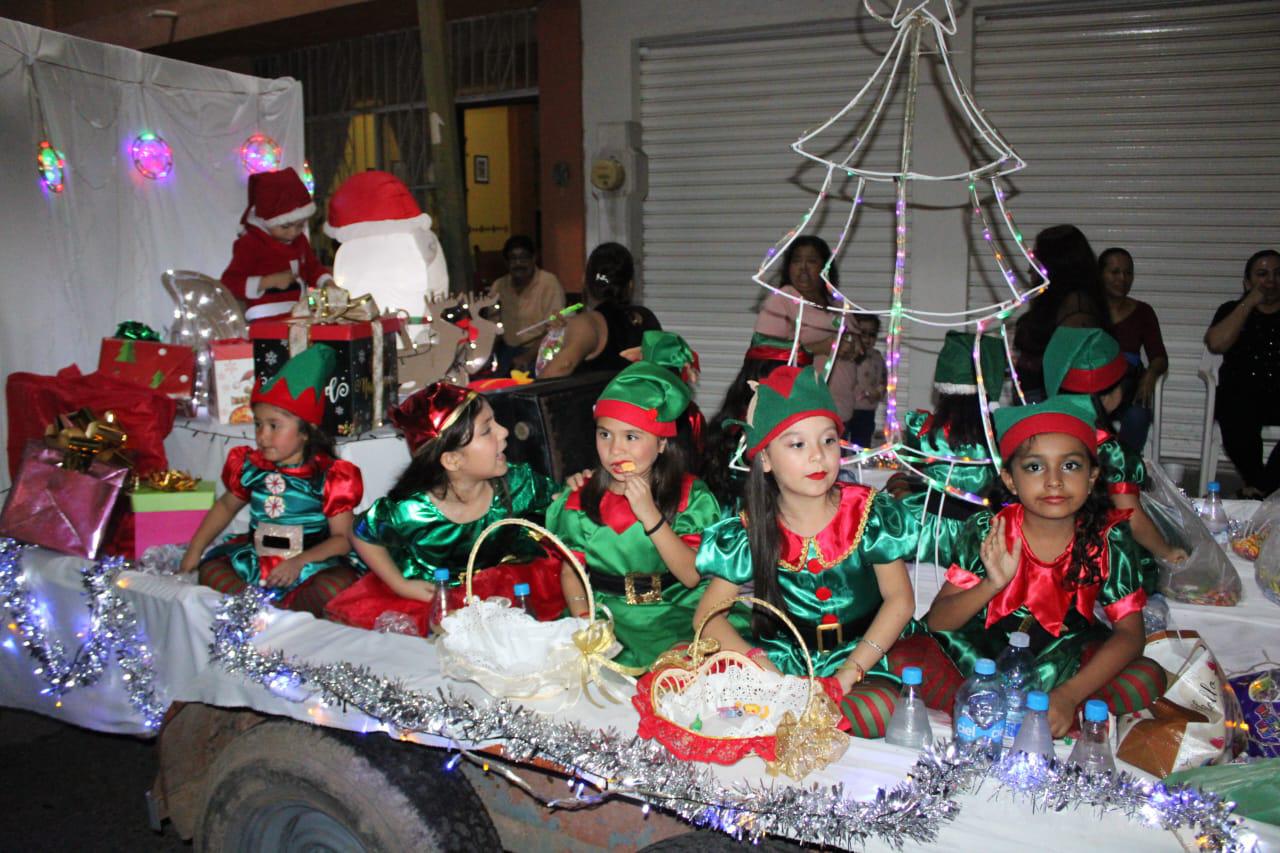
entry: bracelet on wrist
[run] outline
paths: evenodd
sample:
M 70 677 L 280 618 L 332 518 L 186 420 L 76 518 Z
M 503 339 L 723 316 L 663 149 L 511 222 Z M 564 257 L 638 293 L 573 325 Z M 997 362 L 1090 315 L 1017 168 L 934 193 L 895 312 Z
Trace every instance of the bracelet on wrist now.
M 645 535 L 650 537 L 660 529 L 663 525 L 667 523 L 665 516 L 659 519 L 653 526 L 645 530 Z
M 865 636 L 859 641 L 869 646 L 878 652 L 881 659 L 887 655 L 886 650 L 871 638 Z

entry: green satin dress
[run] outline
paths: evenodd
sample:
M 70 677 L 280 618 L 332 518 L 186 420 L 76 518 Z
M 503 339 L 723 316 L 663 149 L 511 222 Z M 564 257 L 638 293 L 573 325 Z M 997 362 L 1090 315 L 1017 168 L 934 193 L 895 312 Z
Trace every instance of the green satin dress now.
M 1036 688 L 1049 692 L 1077 674 L 1087 647 L 1105 642 L 1112 631 L 1094 617 L 1094 605 L 1099 603 L 1113 624 L 1131 613 L 1141 613 L 1147 597 L 1141 586 L 1138 550 L 1126 521 L 1129 512 L 1112 509 L 1106 522 L 1100 561 L 1104 574 L 1099 582 L 1072 589 L 1065 587 L 1064 574 L 1070 563 L 1071 546 L 1049 562 L 1036 555 L 1024 541 L 1021 562 L 1012 581 L 960 629 L 933 633 L 963 674 L 970 675 L 978 658 L 996 658 L 1007 645 L 1010 632 L 1021 630 L 1029 633 L 1035 660 Z M 947 574 L 947 581 L 963 589 L 972 588 L 986 575 L 979 550 L 996 516 L 986 509 L 970 519 L 960 541 L 960 558 Z M 1014 503 L 998 513 L 1005 518 L 1009 548 L 1022 534 L 1023 505 Z
M 1100 431 L 1097 451 L 1103 479 L 1107 484 L 1109 495 L 1126 494 L 1139 495 L 1147 480 L 1143 457 L 1125 446 L 1116 437 L 1105 431 Z M 1145 548 L 1135 542 L 1141 566 L 1143 590 L 1149 595 L 1157 591 L 1159 567 L 1153 554 Z
M 813 538 L 802 538 L 779 524 L 782 539 L 777 575 L 785 613 L 804 630 L 813 633 L 819 624 L 870 623 L 883 602 L 873 565 L 911 559 L 917 546 L 918 525 L 901 503 L 864 485 L 841 484 L 840 506 L 831 522 Z M 747 528 L 743 516 L 722 521 L 707 531 L 697 558 L 697 567 L 704 576 L 718 577 L 739 586 L 752 582 L 753 572 Z M 764 649 L 775 666 L 786 675 L 808 675 L 803 653 L 792 632 L 782 626 L 776 635 L 755 637 L 740 630 L 744 638 Z M 824 651 L 810 648 L 816 676 L 833 676 L 860 641 L 862 635 L 852 636 L 846 631 L 843 641 Z M 900 683 L 883 657 L 867 672 Z M 913 619 L 903 632 L 904 638 L 922 629 Z
M 537 521 L 552 501 L 557 484 L 549 478 L 535 471 L 526 463 L 512 463 L 505 477 L 506 495 L 497 487 L 489 509 L 480 519 L 462 523 L 450 520 L 437 507 L 428 493 L 422 492 L 404 500 L 377 499 L 355 525 L 354 534 L 361 540 L 384 547 L 406 578 L 433 581 L 435 569 L 447 569 L 450 573 L 449 586 L 461 584 L 471 548 L 482 532 L 495 521 L 515 517 Z M 512 526 L 498 530 L 486 539 L 477 558 L 476 568 L 488 567 L 504 560 L 534 559 L 544 553 L 526 529 Z
M 624 648 L 614 660 L 623 666 L 648 667 L 661 653 L 682 642 L 693 639 L 693 616 L 707 582 L 690 589 L 674 578 L 624 496 L 607 491 L 601 499 L 600 511 L 601 525 L 593 521 L 582 508 L 580 491 L 562 495 L 547 512 L 547 526 L 577 554 L 589 571 L 622 578 L 628 574 L 659 575 L 663 586 L 661 601 L 629 604 L 625 595 L 593 588 L 596 605 L 606 605 L 614 618 L 615 636 Z M 690 548 L 698 549 L 704 530 L 721 517 L 718 502 L 704 482 L 685 474 L 678 511 L 670 521 L 671 528 Z M 636 585 L 639 593 L 652 588 L 648 582 Z
M 920 525 L 920 540 L 916 559 L 922 563 L 933 563 L 945 569 L 955 562 L 959 538 L 966 522 L 965 518 L 940 517 L 937 512 L 924 513 L 927 491 L 911 494 L 899 499 Z M 989 460 L 989 450 L 985 444 L 962 444 L 952 448 L 948 440 L 946 426 L 935 431 L 931 412 L 918 410 L 905 414 L 903 439 L 908 446 L 930 455 Z M 986 496 L 997 477 L 995 467 L 989 463 L 984 465 L 953 464 L 946 462 L 926 464 L 921 469 L 931 478 L 972 494 Z M 966 504 L 963 499 L 948 495 L 943 506 Z M 934 487 L 934 501 L 939 500 Z

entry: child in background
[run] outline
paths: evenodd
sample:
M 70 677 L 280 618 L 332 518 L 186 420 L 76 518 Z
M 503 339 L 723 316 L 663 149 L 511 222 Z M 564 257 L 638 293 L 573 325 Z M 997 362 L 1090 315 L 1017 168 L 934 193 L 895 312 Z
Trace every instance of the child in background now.
M 976 465 L 940 461 L 919 466 L 936 484 L 919 483 L 919 479 L 897 473 L 886 486 L 921 524 L 920 544 L 916 559 L 946 569 L 956 558 L 956 545 L 966 520 L 982 507 L 956 496 L 943 494 L 936 483 L 948 484 L 970 494 L 985 497 L 995 481 L 996 471 L 990 460 L 972 355 L 974 335 L 953 330 L 947 332 L 935 367 L 934 386 L 938 399 L 935 413 L 919 410 L 907 413 L 903 419 L 903 441 L 910 447 L 936 457 L 955 457 L 987 462 Z M 980 345 L 982 377 L 989 401 L 997 401 L 1004 382 L 1005 354 L 1000 339 L 984 335 Z
M 838 483 L 841 425 L 830 392 L 810 368 L 780 367 L 760 382 L 747 417 L 747 456 L 751 463 L 744 514 L 719 522 L 707 531 L 697 557 L 697 571 L 711 578 L 693 619 L 700 624 L 720 602 L 733 598 L 745 584 L 753 583 L 755 596 L 777 606 L 793 620 L 811 653 L 816 676 L 837 678 L 843 698 L 839 706 L 856 737 L 883 737 L 895 705 L 900 681 L 885 657 L 913 620 L 914 597 L 904 560 L 915 554 L 918 534 L 913 520 L 898 502 L 863 485 Z M 703 634 L 719 641 L 722 649 L 743 653 L 769 670 L 797 676 L 808 675 L 803 653 L 790 631 L 762 608 L 754 612 L 748 640 L 721 613 L 710 620 Z M 929 704 L 942 707 L 960 681 L 952 668 L 951 675 L 928 679 L 944 693 Z
M 473 391 L 440 381 L 412 395 L 391 414 L 392 423 L 404 432 L 412 460 L 387 495 L 375 501 L 354 527 L 355 548 L 372 572 L 328 604 L 327 617 L 355 627 L 374 628 L 379 616 L 389 611 L 410 617 L 419 635 L 427 635 L 436 595 L 445 594 L 450 611 L 464 605 L 463 575 L 471 548 L 482 532 L 497 520 L 516 517 L 538 520 L 552 499 L 555 484 L 525 463 L 508 464 L 504 452 L 508 430 L 496 421 L 489 403 Z M 505 528 L 487 537 L 476 560 L 478 569 L 473 576 L 473 594 L 483 599 L 494 594 L 514 601 L 514 584 L 530 584 L 530 606 L 539 619 L 554 619 L 565 607 L 559 588 L 559 559 L 547 555 L 522 528 Z M 434 577 L 438 568 L 449 572 L 442 591 Z
M 242 228 L 233 246 L 233 257 L 220 279 L 236 298 L 246 305 L 246 319 L 250 320 L 287 313 L 302 294 L 299 282 L 309 287 L 318 287 L 332 280 L 331 271 L 320 264 L 305 233 L 307 220 L 315 213 L 315 205 L 307 188 L 292 167 L 278 171 L 251 174 L 248 183 L 248 205 L 240 220 Z
M 1062 327 L 1055 331 L 1045 351 L 1043 362 L 1046 387 L 1050 394 L 1066 393 L 1090 395 L 1095 411 L 1095 426 L 1099 429 L 1097 455 L 1112 504 L 1118 509 L 1131 511 L 1130 525 L 1137 544 L 1143 549 L 1143 587 L 1148 594 L 1155 592 L 1159 568 L 1150 556 L 1172 563 L 1180 562 L 1188 557 L 1184 550 L 1168 543 L 1141 506 L 1140 493 L 1147 480 L 1142 455 L 1127 448 L 1111 430 L 1111 417 L 1122 401 L 1124 379 L 1128 369 L 1128 363 L 1115 339 L 1101 329 Z
M 1126 522 L 1130 512 L 1110 507 L 1101 484 L 1093 406 L 1088 397 L 1061 394 L 1040 404 L 996 410 L 994 418 L 1005 468 L 1000 477 L 1016 501 L 995 513 L 985 509 L 969 520 L 959 545 L 959 554 L 927 617 L 927 624 L 963 672 L 971 671 L 978 658 L 998 656 L 1014 630 L 1029 633 L 1035 661 L 1035 687 L 1050 694 L 1049 720 L 1054 737 L 1062 737 L 1073 727 L 1077 709 L 1090 697 L 1105 700 L 1113 714 L 1129 713 L 1148 706 L 1164 692 L 1165 673 L 1158 664 L 1141 656 L 1145 643 L 1142 611 L 1146 601 L 1137 550 Z M 1097 623 L 1094 603 L 1101 605 L 1113 628 Z
M 287 362 L 274 378 L 258 384 L 251 394 L 257 448 L 239 447 L 230 450 L 221 477 L 227 490 L 204 517 L 181 562 L 182 572 L 198 570 L 201 584 L 232 595 L 253 584 L 268 588 L 279 606 L 320 616 L 327 601 L 358 578 L 348 539 L 355 509 L 364 496 L 359 468 L 336 457 L 332 438 L 318 429 L 324 414 L 324 389 L 336 367 L 336 356 L 331 348 L 317 344 Z M 250 532 L 204 553 L 206 549 L 247 503 L 251 509 Z
M 624 369 L 607 386 L 594 408 L 600 465 L 582 487 L 564 494 L 547 512 L 548 527 L 579 555 L 589 575 L 596 602 L 607 606 L 613 615 L 616 637 L 624 648 L 615 661 L 624 666 L 647 667 L 664 651 L 693 637 L 691 621 L 702 581 L 693 563 L 703 530 L 720 517 L 720 506 L 705 484 L 687 472 L 683 453 L 677 441 L 677 423 L 689 405 L 692 393 L 678 375 L 686 364 L 641 360 Z M 691 357 L 691 351 L 678 336 L 650 331 L 645 349 L 652 356 Z M 585 590 L 576 572 L 566 563 L 560 576 L 571 615 L 581 616 L 587 611 Z M 657 347 L 656 334 L 671 344 Z
M 845 439 L 862 448 L 871 447 L 874 440 L 876 412 L 887 391 L 887 370 L 883 354 L 875 347 L 880 328 L 880 318 L 874 314 L 855 314 L 852 319 L 862 346 L 862 355 L 855 358 L 853 405 L 852 414 Z

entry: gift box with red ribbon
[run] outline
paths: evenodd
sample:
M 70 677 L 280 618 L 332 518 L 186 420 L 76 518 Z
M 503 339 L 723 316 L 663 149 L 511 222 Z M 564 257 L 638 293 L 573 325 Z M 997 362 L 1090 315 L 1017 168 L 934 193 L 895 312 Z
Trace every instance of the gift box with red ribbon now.
M 175 399 L 187 399 L 192 396 L 195 371 L 195 354 L 191 347 L 173 343 L 145 340 L 113 338 L 102 339 L 97 372 L 163 393 Z

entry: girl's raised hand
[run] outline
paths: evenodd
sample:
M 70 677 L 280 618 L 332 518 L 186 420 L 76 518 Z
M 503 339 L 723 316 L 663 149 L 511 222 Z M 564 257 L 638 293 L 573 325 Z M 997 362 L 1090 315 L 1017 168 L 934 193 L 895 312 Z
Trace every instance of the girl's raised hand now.
M 1012 552 L 1005 546 L 1006 524 L 1005 518 L 997 518 L 981 546 L 980 554 L 987 578 L 997 589 L 1002 589 L 1010 583 L 1015 575 L 1020 561 L 1023 542 L 1021 538 L 1016 539 Z
M 660 521 L 662 516 L 660 511 L 656 505 L 647 476 L 633 476 L 626 477 L 623 481 L 623 493 L 638 521 L 648 530 Z

